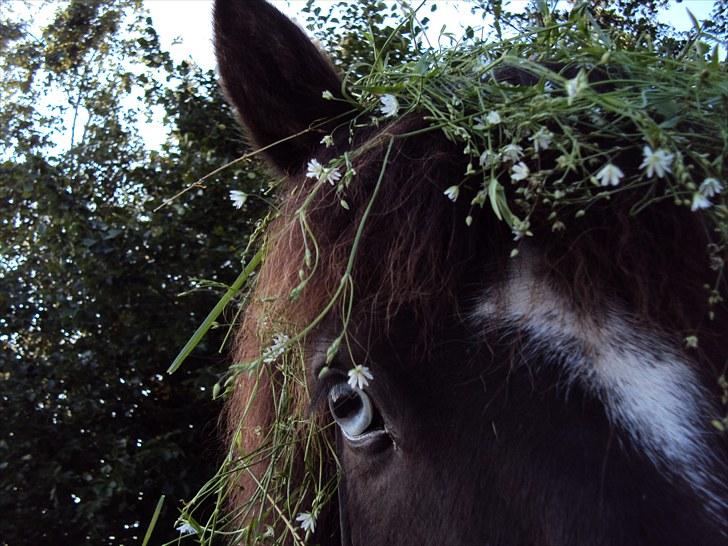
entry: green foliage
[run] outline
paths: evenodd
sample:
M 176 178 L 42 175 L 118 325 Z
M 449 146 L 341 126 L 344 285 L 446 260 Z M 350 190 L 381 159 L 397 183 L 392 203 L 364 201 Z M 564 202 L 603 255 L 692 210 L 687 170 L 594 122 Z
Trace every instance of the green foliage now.
M 218 292 L 236 277 L 247 240 L 267 206 L 257 195 L 266 192 L 270 180 L 259 165 L 249 160 L 190 190 L 167 206 L 157 207 L 216 167 L 237 158 L 245 149 L 231 112 L 219 94 L 215 75 L 184 63 L 176 65 L 159 47 L 158 37 L 136 2 L 74 1 L 60 8 L 39 39 L 30 34 L 27 20 L 3 21 L 2 80 L 0 191 L 0 346 L 1 420 L 0 427 L 0 536 L 7 544 L 129 544 L 139 542 L 161 494 L 168 496 L 151 543 L 179 536 L 173 529 L 180 500 L 190 496 L 215 467 L 219 405 L 211 400 L 211 389 L 224 356 L 218 352 L 229 316 L 198 346 L 183 371 L 168 378 L 163 371 L 214 303 Z M 150 115 L 153 107 L 163 112 L 170 137 L 159 151 L 147 151 L 136 126 Z M 227 195 L 233 187 L 252 195 L 241 212 L 232 208 Z
M 392 65 L 415 58 L 420 45 L 421 31 L 430 22 L 426 17 L 402 28 L 396 28 L 401 18 L 401 8 L 397 3 L 380 0 L 367 0 L 356 2 L 339 1 L 319 6 L 314 0 L 307 0 L 304 10 L 307 26 L 319 39 L 324 50 L 331 55 L 332 61 L 349 75 L 353 77 L 367 75 L 370 66 L 377 57 L 386 58 Z

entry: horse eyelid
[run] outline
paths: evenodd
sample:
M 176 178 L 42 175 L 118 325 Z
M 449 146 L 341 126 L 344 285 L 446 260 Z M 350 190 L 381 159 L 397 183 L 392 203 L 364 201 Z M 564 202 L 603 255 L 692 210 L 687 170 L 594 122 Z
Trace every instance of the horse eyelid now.
M 331 367 L 325 375 L 316 381 L 309 405 L 307 410 L 309 415 L 315 413 L 324 404 L 329 392 L 334 385 L 346 381 L 347 377 L 345 373 L 338 369 Z

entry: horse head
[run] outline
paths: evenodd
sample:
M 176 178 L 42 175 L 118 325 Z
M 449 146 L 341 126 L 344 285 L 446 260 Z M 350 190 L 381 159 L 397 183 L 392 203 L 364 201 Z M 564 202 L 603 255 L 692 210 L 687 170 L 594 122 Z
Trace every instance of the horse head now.
M 294 391 L 293 411 L 316 414 L 335 447 L 320 472 L 339 476 L 333 500 L 316 515 L 313 543 L 351 545 L 420 544 L 501 545 L 728 545 L 728 496 L 724 438 L 711 424 L 721 405 L 716 380 L 728 356 L 725 309 L 709 308 L 704 285 L 714 281 L 706 249 L 712 234 L 699 214 L 663 201 L 632 215 L 635 191 L 626 191 L 596 205 L 561 234 L 542 229 L 523 241 L 512 258 L 513 231 L 493 213 L 470 218 L 471 199 L 443 196 L 468 165 L 461 148 L 439 131 L 424 131 L 428 123 L 418 111 L 354 131 L 355 110 L 335 69 L 298 27 L 262 0 L 217 0 L 215 11 L 216 48 L 223 87 L 256 145 L 285 179 L 280 190 L 280 213 L 269 227 L 265 261 L 238 337 L 237 361 L 254 360 L 269 341 L 259 332 L 273 321 L 300 329 L 312 324 L 302 341 L 307 380 Z M 230 434 L 240 453 L 256 451 L 264 428 L 272 426 L 278 400 L 250 394 L 263 382 L 280 381 L 272 370 L 268 376 L 240 376 L 229 407 Z M 240 507 L 258 483 L 267 458 L 263 455 L 236 484 L 232 504 Z M 342 193 L 336 187 L 342 175 L 329 162 L 355 148 L 360 150 L 348 166 L 353 178 Z M 623 157 L 622 168 L 636 170 L 642 157 Z M 698 332 L 700 349 L 685 348 L 684 338 Z M 291 476 L 311 471 L 298 467 Z M 517 71 L 499 78 L 520 77 Z

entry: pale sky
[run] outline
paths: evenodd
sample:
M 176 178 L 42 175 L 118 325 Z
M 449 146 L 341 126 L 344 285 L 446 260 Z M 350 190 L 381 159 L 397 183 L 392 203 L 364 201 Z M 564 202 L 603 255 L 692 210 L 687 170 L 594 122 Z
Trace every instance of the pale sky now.
M 197 64 L 204 68 L 214 68 L 215 62 L 212 41 L 212 0 L 144 0 L 144 6 L 150 11 L 155 27 L 162 41 L 162 46 L 173 52 L 174 58 L 178 60 L 191 57 Z M 431 27 L 438 32 L 442 25 L 447 25 L 448 29 L 454 31 L 459 29 L 461 23 L 466 23 L 469 19 L 471 24 L 476 25 L 481 22 L 470 15 L 470 3 L 460 0 L 434 0 L 438 6 L 438 10 L 431 14 L 427 8 L 422 9 L 432 21 Z M 300 11 L 305 5 L 305 0 L 272 0 L 271 2 L 281 11 L 293 19 L 305 20 Z M 513 0 L 511 6 L 526 5 L 528 0 Z M 171 45 L 176 35 L 181 39 L 181 43 L 175 46 Z M 319 0 L 319 4 L 333 4 L 336 0 Z
M 216 66 L 212 41 L 212 10 L 213 0 L 142 0 L 149 13 L 160 38 L 162 48 L 167 50 L 177 62 L 186 59 L 191 60 L 204 69 L 212 69 Z M 431 20 L 428 36 L 431 42 L 435 42 L 443 26 L 458 37 L 461 30 L 469 24 L 475 28 L 482 26 L 483 21 L 470 13 L 471 2 L 463 0 L 425 0 L 423 11 Z M 673 1 L 670 8 L 660 15 L 660 20 L 671 24 L 679 30 L 689 30 L 692 25 L 686 11 L 686 7 L 700 20 L 707 18 L 714 4 L 713 0 L 684 0 L 680 3 Z M 167 138 L 167 129 L 162 122 L 162 112 L 159 108 L 150 122 L 139 122 L 139 128 L 147 146 L 157 150 Z M 284 13 L 294 19 L 305 20 L 300 11 L 305 5 L 305 0 L 270 0 Z M 51 18 L 57 6 L 51 3 L 34 16 L 37 25 L 42 25 Z M 71 132 L 72 112 L 68 111 L 67 118 L 68 135 L 64 134 L 57 136 L 59 145 L 63 147 Z M 528 0 L 506 0 L 507 7 L 515 12 L 527 4 Z M 10 2 L 10 8 L 23 12 L 28 10 L 27 4 Z M 80 112 L 77 124 L 83 125 L 85 112 Z M 436 2 L 438 10 L 432 13 L 427 6 Z M 337 0 L 318 0 L 319 4 L 332 3 Z M 562 4 L 567 4 L 567 0 L 559 0 Z
M 212 0 L 144 0 L 145 7 L 150 11 L 155 27 L 160 35 L 162 46 L 170 50 L 176 60 L 191 58 L 203 68 L 213 68 L 215 64 L 212 42 Z M 439 9 L 431 14 L 425 6 L 424 11 L 432 21 L 430 27 L 435 36 L 443 25 L 456 34 L 459 29 L 470 24 L 474 26 L 482 24 L 479 18 L 472 16 L 469 9 L 471 4 L 462 0 L 434 0 Z M 660 19 L 675 26 L 679 30 L 688 30 L 692 25 L 686 11 L 686 7 L 700 20 L 708 17 L 713 5 L 713 0 L 685 0 L 680 3 L 672 2 L 670 9 L 662 13 Z M 305 4 L 305 0 L 273 0 L 273 4 L 290 17 L 300 17 L 300 10 Z M 515 12 L 517 7 L 527 5 L 527 0 L 512 0 L 507 6 Z M 181 38 L 181 44 L 171 45 L 175 37 Z M 321 4 L 332 3 L 335 0 L 319 0 Z

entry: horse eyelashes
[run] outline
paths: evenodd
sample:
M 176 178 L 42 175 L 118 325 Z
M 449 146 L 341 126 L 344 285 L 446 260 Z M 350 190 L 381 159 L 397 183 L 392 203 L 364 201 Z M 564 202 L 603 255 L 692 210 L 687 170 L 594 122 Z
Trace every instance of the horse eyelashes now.
M 319 411 L 327 399 L 329 393 L 334 386 L 343 382 L 345 383 L 347 379 L 346 374 L 337 368 L 331 366 L 316 382 L 311 397 L 308 409 L 309 415 Z
M 359 437 L 367 431 L 373 422 L 375 411 L 370 398 L 365 392 L 357 388 L 353 388 L 346 383 L 338 383 L 332 387 L 328 394 L 329 409 L 332 416 L 346 438 L 351 440 Z

